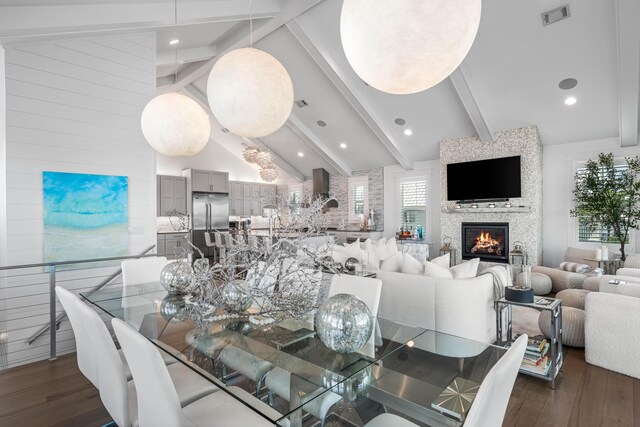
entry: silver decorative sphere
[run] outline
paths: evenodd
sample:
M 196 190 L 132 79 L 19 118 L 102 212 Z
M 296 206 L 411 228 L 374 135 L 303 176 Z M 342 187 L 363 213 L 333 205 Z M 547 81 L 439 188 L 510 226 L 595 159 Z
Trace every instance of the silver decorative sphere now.
M 190 279 L 193 272 L 191 267 L 187 262 L 181 261 L 173 261 L 166 265 L 161 272 L 160 277 L 160 284 L 171 294 L 182 294 L 187 293 L 190 285 Z
M 370 339 L 373 327 L 373 321 L 370 310 L 365 303 L 354 295 L 346 294 L 336 294 L 321 304 L 315 315 L 315 327 L 319 338 L 329 348 L 339 353 L 351 353 L 361 348 Z
M 222 291 L 222 300 L 224 307 L 228 312 L 235 313 L 241 313 L 245 311 L 250 307 L 252 300 L 250 293 L 245 288 L 243 282 L 228 282 L 224 287 Z
M 350 271 L 351 272 L 355 271 L 356 265 L 360 264 L 359 263 L 359 261 L 357 258 L 353 257 L 348 257 L 350 258 L 347 258 L 344 265 L 345 265 L 346 270 Z
M 187 306 L 183 296 L 175 294 L 168 294 L 162 301 L 160 308 L 160 313 L 163 318 L 169 322 L 179 323 L 189 319 L 189 307 Z

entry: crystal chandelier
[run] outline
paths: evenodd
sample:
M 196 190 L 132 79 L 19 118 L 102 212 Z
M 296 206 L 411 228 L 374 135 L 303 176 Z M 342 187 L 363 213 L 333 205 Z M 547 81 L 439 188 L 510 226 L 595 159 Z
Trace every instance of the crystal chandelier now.
M 274 165 L 272 164 L 271 164 L 266 167 L 261 168 L 260 172 L 259 172 L 262 179 L 266 182 L 272 182 L 276 180 L 278 176 L 278 172 Z

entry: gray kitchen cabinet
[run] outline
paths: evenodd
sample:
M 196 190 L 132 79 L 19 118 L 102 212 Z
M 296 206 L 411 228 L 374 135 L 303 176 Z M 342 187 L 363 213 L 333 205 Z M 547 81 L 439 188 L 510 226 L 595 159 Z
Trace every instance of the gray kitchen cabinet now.
M 187 243 L 184 239 L 184 233 L 178 233 L 176 234 L 165 234 L 165 253 L 168 258 L 175 258 L 175 252 L 177 248 L 183 248 L 188 251 L 189 247 Z
M 157 216 L 168 216 L 172 211 L 176 210 L 182 213 L 187 213 L 186 180 L 184 177 L 170 176 L 163 176 L 161 175 L 157 177 Z
M 229 215 L 244 215 L 244 193 L 243 182 L 233 181 L 229 183 Z
M 247 182 L 243 183 L 243 208 L 242 215 L 251 215 L 253 201 L 252 184 Z
M 157 242 L 156 253 L 159 255 L 165 256 L 169 259 L 175 259 L 175 250 L 178 248 L 184 248 L 188 252 L 190 248 L 188 244 L 184 239 L 185 233 L 157 233 Z
M 191 177 L 191 192 L 206 192 L 229 193 L 229 188 L 228 173 L 224 172 L 211 171 L 191 169 L 183 170 L 183 175 Z
M 249 215 L 254 215 L 258 216 L 262 215 L 262 185 L 258 183 L 251 183 L 251 205 Z
M 166 254 L 165 236 L 166 235 L 158 233 L 157 235 L 156 252 L 158 255 L 162 255 Z

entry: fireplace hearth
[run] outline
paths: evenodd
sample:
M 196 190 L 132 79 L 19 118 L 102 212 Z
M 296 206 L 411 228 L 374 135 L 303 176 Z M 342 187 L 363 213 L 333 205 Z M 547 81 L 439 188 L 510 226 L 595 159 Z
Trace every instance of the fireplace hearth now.
M 481 261 L 508 263 L 508 253 L 509 243 L 508 239 L 509 233 L 509 223 L 493 223 L 489 222 L 477 223 L 463 223 L 461 236 L 462 240 L 461 251 L 462 259 L 467 259 L 480 258 Z

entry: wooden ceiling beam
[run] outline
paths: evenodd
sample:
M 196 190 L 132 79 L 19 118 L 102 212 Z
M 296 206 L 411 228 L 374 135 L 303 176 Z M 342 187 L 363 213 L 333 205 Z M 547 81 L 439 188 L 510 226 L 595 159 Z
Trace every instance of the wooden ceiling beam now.
M 619 122 L 620 143 L 622 147 L 638 145 L 640 92 L 640 24 L 640 3 L 636 0 L 615 0 L 616 17 L 618 72 Z
M 219 54 L 215 57 L 205 62 L 191 65 L 186 67 L 178 73 L 178 78 L 176 83 L 177 91 L 207 75 L 217 60 L 226 53 L 232 50 L 249 46 L 251 37 L 249 33 L 249 23 L 243 23 L 222 40 L 214 45 Z M 252 33 L 252 41 L 255 43 L 264 38 L 284 25 L 288 22 L 317 4 L 322 0 L 285 0 L 285 4 L 280 13 L 274 16 L 266 22 L 259 25 L 254 25 L 254 29 Z M 158 93 L 161 93 L 173 90 L 173 87 L 158 87 Z
M 54 37 L 70 37 L 75 35 L 171 27 L 175 26 L 175 10 L 174 3 L 163 0 L 144 2 L 121 2 L 83 3 L 79 0 L 77 4 L 30 5 L 25 0 L 25 5 L 0 7 L 0 43 L 12 43 Z M 178 7 L 178 26 L 207 23 L 245 20 L 252 16 L 256 18 L 271 18 L 282 12 L 282 0 L 254 0 L 251 12 L 248 3 L 234 0 L 199 1 L 195 0 L 180 0 Z
M 286 125 L 294 134 L 303 141 L 314 151 L 326 161 L 339 173 L 343 176 L 348 177 L 352 175 L 352 169 L 326 144 L 318 137 L 314 133 L 309 127 L 292 112 Z
M 305 30 L 295 20 L 291 20 L 286 25 L 289 31 L 307 52 L 342 95 L 400 165 L 406 169 L 413 169 L 413 164 L 401 151 L 398 143 L 390 132 L 380 125 L 382 121 L 376 114 L 374 109 L 364 96 L 360 95 L 356 87 L 363 84 L 360 80 L 355 81 L 340 69 L 332 58 L 330 52 L 313 42 Z
M 491 131 L 473 93 L 468 70 L 463 62 L 449 77 L 468 115 L 480 138 L 484 142 L 490 142 L 494 140 L 493 132 Z

